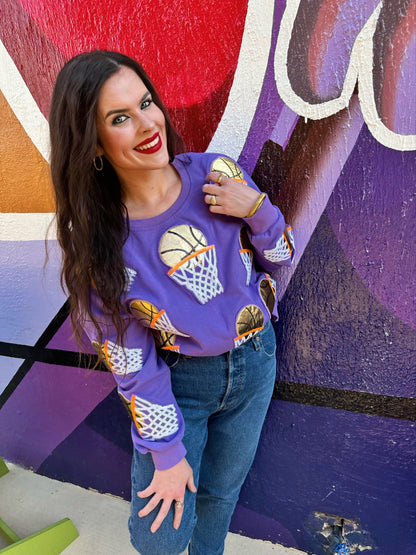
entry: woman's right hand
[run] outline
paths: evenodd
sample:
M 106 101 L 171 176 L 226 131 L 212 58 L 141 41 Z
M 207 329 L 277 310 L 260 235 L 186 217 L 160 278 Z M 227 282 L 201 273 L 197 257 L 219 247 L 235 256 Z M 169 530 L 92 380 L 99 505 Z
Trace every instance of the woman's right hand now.
M 196 489 L 193 478 L 193 472 L 191 467 L 184 457 L 181 461 L 174 466 L 166 470 L 155 470 L 152 481 L 146 489 L 138 492 L 137 495 L 141 498 L 152 496 L 146 506 L 138 513 L 139 517 L 147 516 L 161 501 L 162 503 L 157 516 L 151 526 L 151 532 L 155 533 L 162 523 L 168 513 L 172 503 L 175 502 L 175 512 L 173 524 L 174 529 L 178 529 L 180 525 L 183 513 L 183 506 L 186 487 L 192 492 L 196 493 Z

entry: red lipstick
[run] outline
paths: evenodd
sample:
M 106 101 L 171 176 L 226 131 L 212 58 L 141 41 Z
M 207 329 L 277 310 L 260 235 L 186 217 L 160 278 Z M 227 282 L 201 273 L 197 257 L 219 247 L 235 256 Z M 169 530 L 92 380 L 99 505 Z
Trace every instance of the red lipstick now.
M 158 151 L 162 146 L 162 139 L 157 131 L 153 136 L 143 141 L 134 147 L 134 150 L 144 154 L 151 154 Z

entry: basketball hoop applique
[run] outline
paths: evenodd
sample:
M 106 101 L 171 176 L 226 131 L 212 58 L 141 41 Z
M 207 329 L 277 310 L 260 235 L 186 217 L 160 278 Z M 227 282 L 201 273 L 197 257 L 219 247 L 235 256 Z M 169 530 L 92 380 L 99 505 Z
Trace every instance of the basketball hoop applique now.
M 143 365 L 142 356 L 142 348 L 124 348 L 108 340 L 106 340 L 103 346 L 103 350 L 106 362 L 111 371 L 118 375 L 124 375 L 140 371 Z
M 275 247 L 273 249 L 265 250 L 263 254 L 266 259 L 274 263 L 284 261 L 291 259 L 294 249 L 294 239 L 292 230 L 289 226 L 278 240 Z
M 134 270 L 130 268 L 125 267 L 125 272 L 127 280 L 125 291 L 126 292 L 128 292 L 129 291 L 134 280 L 137 274 L 138 273 Z
M 249 285 L 250 283 L 252 271 L 253 258 L 253 254 L 251 250 L 249 249 L 240 249 L 239 253 L 246 270 L 246 285 Z
M 174 351 L 180 353 L 180 346 L 175 344 L 176 339 L 176 335 L 161 330 L 154 332 L 154 336 L 158 347 L 163 350 L 167 350 Z
M 164 263 L 170 267 L 168 274 L 173 280 L 193 293 L 202 305 L 224 291 L 218 276 L 217 259 L 215 245 L 207 246 L 207 240 L 200 230 L 188 225 L 178 225 L 165 232 L 159 243 L 159 254 Z
M 131 410 L 131 405 L 130 401 L 126 398 L 118 391 L 118 395 L 121 401 L 127 412 L 129 417 L 132 421 L 134 420 L 133 417 Z
M 248 286 L 250 283 L 252 271 L 253 263 L 253 255 L 252 246 L 249 239 L 247 230 L 247 226 L 243 226 L 240 231 L 239 240 L 241 247 L 239 251 L 241 259 L 246 270 L 246 285 Z
M 263 313 L 259 307 L 255 305 L 246 305 L 239 313 L 236 320 L 236 330 L 238 335 L 234 340 L 235 347 L 238 347 L 252 337 L 257 332 L 264 328 L 264 318 Z
M 189 335 L 181 332 L 173 326 L 165 310 L 159 310 L 150 302 L 143 300 L 135 300 L 130 303 L 130 309 L 134 317 L 145 327 L 151 328 L 155 333 L 155 338 L 159 348 L 163 349 L 179 351 L 179 346 L 175 345 L 176 335 L 179 335 L 183 337 L 189 337 Z
M 176 410 L 173 404 L 165 405 L 154 404 L 140 397 L 133 395 L 131 401 L 131 410 L 134 417 L 134 421 L 141 438 L 153 441 L 161 439 L 171 435 L 178 431 L 178 420 Z

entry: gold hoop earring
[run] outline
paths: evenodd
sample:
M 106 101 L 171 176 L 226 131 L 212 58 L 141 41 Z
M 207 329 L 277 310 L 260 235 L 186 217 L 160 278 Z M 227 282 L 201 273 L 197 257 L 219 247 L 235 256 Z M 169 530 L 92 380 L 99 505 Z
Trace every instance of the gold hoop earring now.
M 104 166 L 102 156 L 98 156 L 93 159 L 93 164 L 96 171 L 102 171 Z M 98 167 L 96 162 L 97 158 L 100 160 L 100 166 Z

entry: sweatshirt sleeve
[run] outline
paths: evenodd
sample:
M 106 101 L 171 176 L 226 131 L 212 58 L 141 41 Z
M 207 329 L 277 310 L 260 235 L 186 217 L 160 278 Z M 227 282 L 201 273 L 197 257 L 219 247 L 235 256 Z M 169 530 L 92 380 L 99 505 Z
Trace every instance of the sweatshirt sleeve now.
M 119 395 L 128 410 L 132 420 L 131 431 L 134 446 L 141 453 L 151 453 L 156 468 L 160 470 L 168 469 L 178 463 L 187 454 L 182 442 L 184 431 L 184 421 L 171 389 L 170 370 L 164 361 L 158 356 L 151 330 L 142 326 L 133 318 L 127 320 L 127 326 L 122 347 L 117 341 L 114 327 L 108 323 L 101 311 L 94 310 L 102 333 L 102 342 L 98 342 L 96 329 L 91 321 L 87 321 L 85 330 L 95 349 L 101 349 L 106 365 L 113 375 L 116 381 Z
M 277 206 L 273 205 L 266 194 L 266 196 L 262 204 L 253 216 L 244 220 L 248 226 L 248 233 L 250 241 L 254 249 L 254 255 L 257 262 L 267 271 L 273 272 L 277 266 L 284 265 L 291 266 L 295 251 L 294 238 L 292 228 L 285 223 L 283 215 Z M 244 176 L 247 181 L 247 185 L 261 192 L 249 176 Z

